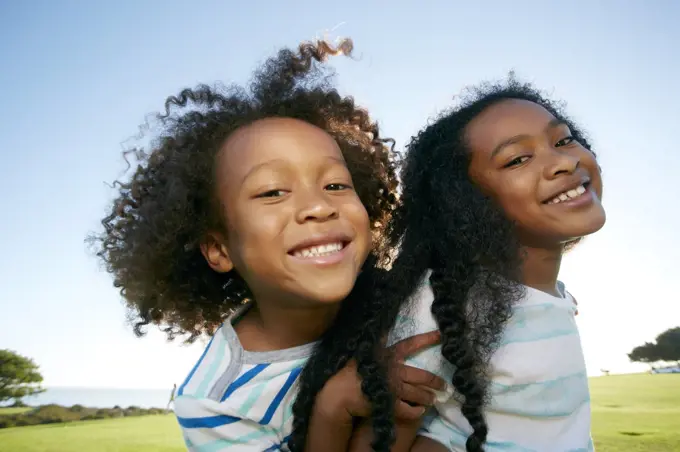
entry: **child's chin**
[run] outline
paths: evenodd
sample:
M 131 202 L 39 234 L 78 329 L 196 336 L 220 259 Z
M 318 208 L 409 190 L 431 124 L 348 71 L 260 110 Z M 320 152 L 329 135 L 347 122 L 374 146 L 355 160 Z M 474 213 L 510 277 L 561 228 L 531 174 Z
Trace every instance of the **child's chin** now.
M 342 283 L 334 284 L 324 283 L 307 288 L 308 294 L 307 298 L 317 304 L 334 304 L 342 302 L 349 294 L 353 287 L 353 280 L 352 284 Z
M 569 237 L 569 241 L 576 239 L 584 238 L 597 232 L 602 229 L 606 222 L 606 216 L 603 210 L 584 218 L 580 218 L 576 221 L 570 224 L 569 231 L 565 231 L 565 236 Z
M 602 229 L 606 222 L 606 214 L 603 208 L 599 205 L 599 209 L 594 209 L 583 222 L 583 227 L 584 231 L 583 236 L 592 234 Z

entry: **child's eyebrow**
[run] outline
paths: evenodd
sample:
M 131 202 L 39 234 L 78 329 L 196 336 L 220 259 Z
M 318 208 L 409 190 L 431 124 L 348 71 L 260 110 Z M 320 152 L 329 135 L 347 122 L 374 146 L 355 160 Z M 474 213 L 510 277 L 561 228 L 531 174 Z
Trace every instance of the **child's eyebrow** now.
M 506 147 L 519 142 L 528 138 L 531 136 L 524 134 L 520 135 L 517 135 L 509 138 L 503 141 L 496 146 L 493 150 L 490 155 L 490 159 L 492 159 L 502 151 Z
M 274 165 L 278 163 L 282 163 L 285 161 L 281 159 L 272 159 L 274 160 L 269 160 L 255 165 L 246 172 L 241 181 L 241 185 L 252 175 L 263 168 Z
M 491 153 L 490 159 L 492 159 L 501 152 L 504 148 L 508 146 L 519 142 L 525 139 L 530 138 L 530 136 L 526 134 L 522 134 L 511 137 L 503 141 L 496 146 Z M 547 124 L 544 130 L 547 131 L 563 125 L 569 126 L 568 125 L 567 121 L 558 118 L 554 118 Z
M 265 167 L 278 165 L 282 166 L 288 163 L 285 159 L 273 159 L 254 165 L 243 177 L 240 184 L 242 184 L 253 174 Z M 330 163 L 335 164 L 339 164 L 346 167 L 346 162 L 342 157 L 332 156 L 327 156 L 326 158 Z
M 564 125 L 567 126 L 569 125 L 566 120 L 557 118 L 551 120 L 546 127 L 546 131 L 553 128 Z
M 343 157 L 329 156 L 326 158 L 332 163 L 336 164 L 340 164 L 340 165 L 344 166 L 348 165 L 347 164 Z

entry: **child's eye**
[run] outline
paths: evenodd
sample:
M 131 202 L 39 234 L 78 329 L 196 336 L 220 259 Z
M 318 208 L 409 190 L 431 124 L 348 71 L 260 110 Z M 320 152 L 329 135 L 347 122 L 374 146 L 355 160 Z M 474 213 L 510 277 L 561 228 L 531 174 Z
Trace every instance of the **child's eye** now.
M 353 188 L 349 185 L 340 183 L 335 183 L 331 184 L 328 184 L 325 188 L 326 190 L 333 191 L 337 191 L 351 189 Z
M 568 137 L 562 139 L 556 142 L 555 147 L 559 147 L 568 145 L 575 141 L 575 140 L 572 136 L 568 136 Z
M 272 198 L 284 196 L 287 193 L 283 190 L 269 190 L 267 191 L 262 193 L 256 196 L 258 198 Z
M 503 168 L 507 168 L 521 164 L 527 161 L 530 157 L 528 156 L 521 156 L 513 159 L 503 166 Z

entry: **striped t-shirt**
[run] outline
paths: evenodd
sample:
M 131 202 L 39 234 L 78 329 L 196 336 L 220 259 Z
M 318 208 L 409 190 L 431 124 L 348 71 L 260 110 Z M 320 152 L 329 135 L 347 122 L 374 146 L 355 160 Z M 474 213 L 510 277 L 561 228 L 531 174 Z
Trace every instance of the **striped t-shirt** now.
M 292 430 L 292 406 L 297 389 L 296 380 L 305 362 L 313 350 L 314 343 L 284 350 L 269 352 L 250 352 L 243 349 L 230 319 L 216 333 L 183 384 L 179 388 L 175 404 L 175 411 L 188 450 L 194 452 L 215 452 L 236 450 L 240 452 L 287 451 L 288 436 Z M 232 319 L 238 318 L 241 313 L 237 313 Z
M 560 283 L 559 288 L 564 297 L 558 297 L 527 287 L 525 297 L 514 307 L 512 316 L 505 329 L 501 343 L 491 360 L 491 400 L 485 411 L 489 432 L 485 450 L 491 452 L 588 452 L 594 450 L 590 434 L 590 398 L 584 358 L 579 334 L 575 321 L 575 302 Z M 420 434 L 429 437 L 455 451 L 465 451 L 465 442 L 472 430 L 460 410 L 460 404 L 450 388 L 445 394 L 439 394 L 436 405 L 437 414 L 427 419 Z M 424 285 L 422 291 L 414 298 L 407 315 L 401 317 L 393 332 L 392 341 L 416 334 L 436 329 L 436 324 L 430 312 L 433 295 L 428 285 Z M 453 368 L 441 355 L 441 346 L 434 346 L 414 356 L 406 363 L 430 371 L 450 382 Z

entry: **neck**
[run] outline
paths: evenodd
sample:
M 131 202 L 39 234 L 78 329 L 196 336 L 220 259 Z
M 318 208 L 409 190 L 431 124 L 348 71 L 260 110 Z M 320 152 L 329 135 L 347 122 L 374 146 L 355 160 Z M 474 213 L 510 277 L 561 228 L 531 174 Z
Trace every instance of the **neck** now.
M 254 351 L 280 350 L 310 343 L 319 339 L 333 323 L 340 307 L 340 303 L 325 304 L 313 306 L 293 306 L 275 301 L 270 303 L 259 299 L 257 303 L 250 310 L 244 319 L 246 323 L 242 326 L 256 334 L 251 335 L 244 331 L 249 340 L 244 337 L 241 340 L 245 348 Z M 245 338 L 249 344 L 243 343 Z
M 525 285 L 556 296 L 562 296 L 557 289 L 557 281 L 560 268 L 563 251 L 562 245 L 554 248 L 543 248 L 523 247 L 522 279 Z

